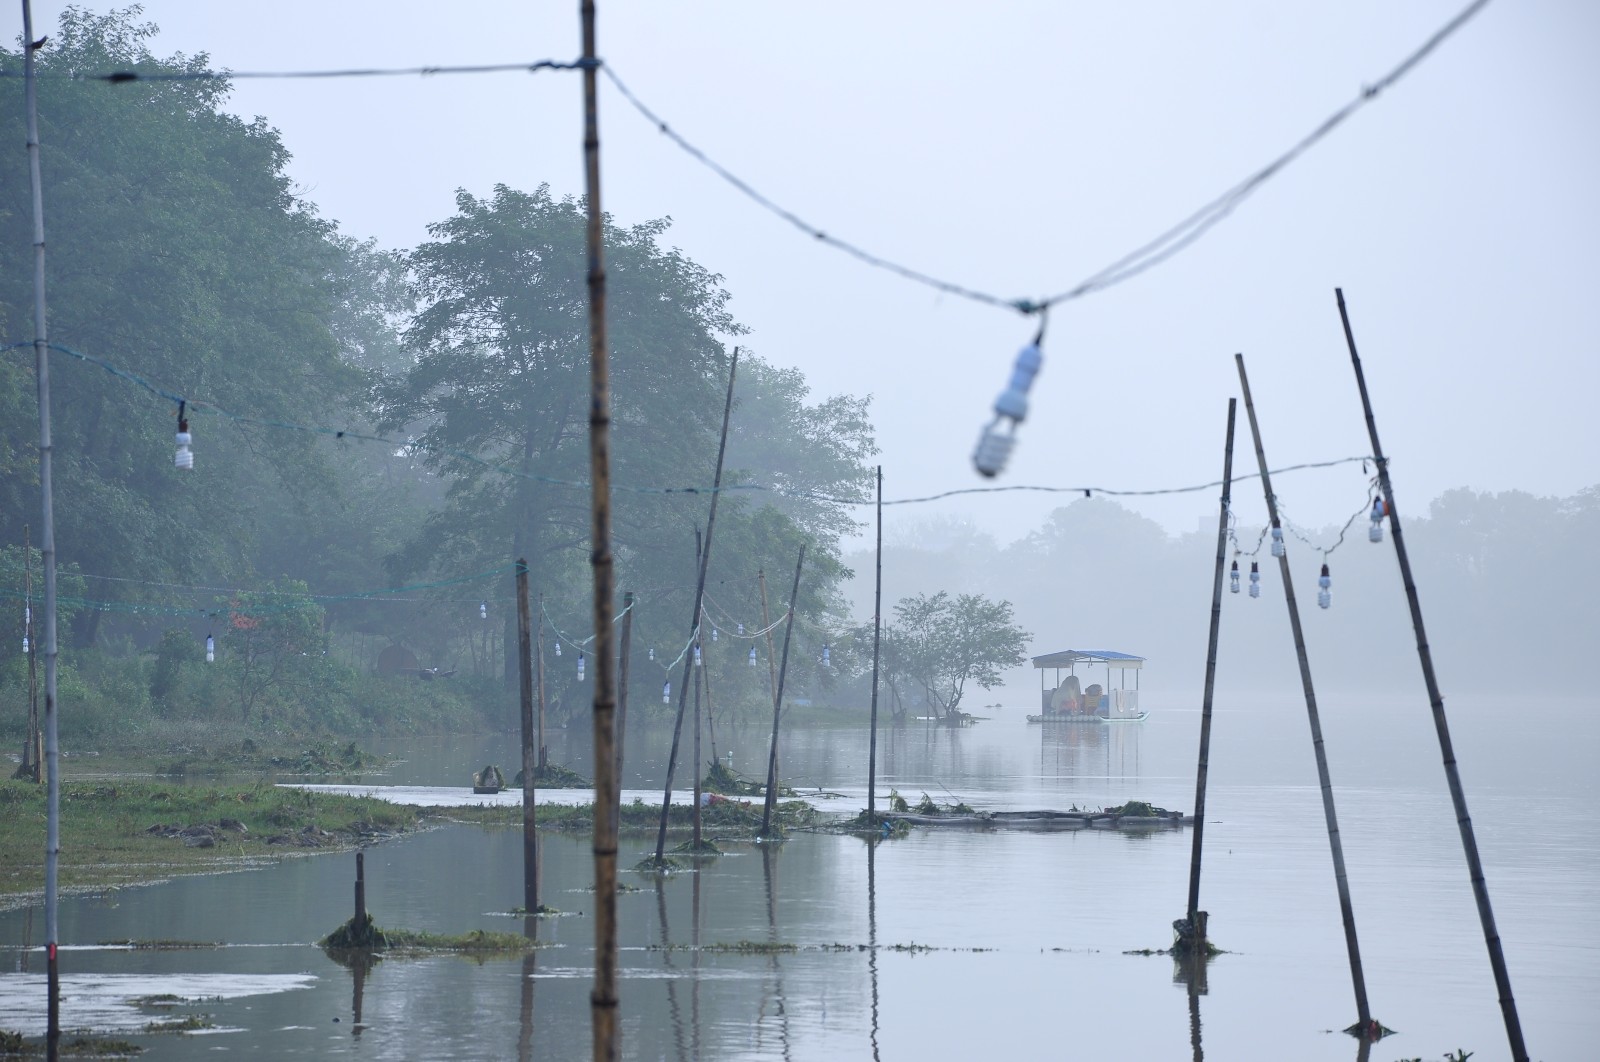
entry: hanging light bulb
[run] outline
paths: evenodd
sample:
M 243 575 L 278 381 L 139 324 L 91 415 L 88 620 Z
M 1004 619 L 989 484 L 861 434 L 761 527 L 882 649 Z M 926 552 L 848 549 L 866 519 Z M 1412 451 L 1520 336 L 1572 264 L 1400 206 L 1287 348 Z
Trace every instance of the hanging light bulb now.
M 187 421 L 185 414 L 186 403 L 180 400 L 178 415 L 178 429 L 176 437 L 175 467 L 180 470 L 193 470 L 194 456 L 190 448 L 192 438 L 189 432 Z
M 1260 576 L 1258 562 L 1252 561 L 1249 576 L 1249 596 L 1252 598 L 1259 598 L 1260 594 Z
M 560 657 L 562 653 L 559 639 L 554 642 L 554 651 L 556 657 Z
M 1042 365 L 1042 343 L 1043 324 L 1034 340 L 1018 352 L 1007 388 L 998 395 L 994 404 L 994 419 L 982 429 L 973 457 L 974 466 L 981 475 L 991 479 L 1002 471 L 1016 440 L 1016 430 L 1025 418 L 1028 410 L 1027 395 Z M 1009 421 L 1010 432 L 1002 435 L 999 429 L 1002 421 Z
M 486 621 L 488 618 L 486 601 L 480 602 L 480 618 Z
M 655 652 L 653 648 L 648 648 L 648 658 L 651 662 L 655 660 Z
M 31 605 L 25 605 L 24 630 L 22 644 L 22 651 L 24 655 L 28 654 L 30 650 L 30 643 L 29 632 L 31 629 Z
M 1369 541 L 1373 543 L 1381 543 L 1383 538 L 1382 520 L 1386 513 L 1386 505 L 1384 499 L 1380 496 L 1374 499 L 1373 506 L 1370 513 Z
M 215 643 L 214 636 L 209 632 L 205 641 L 205 659 L 207 663 L 213 663 L 215 659 Z
M 1230 574 L 1230 592 L 1236 594 L 1240 592 L 1240 572 L 1237 558 L 1232 563 Z
M 662 689 L 662 703 L 666 704 L 670 703 L 671 689 L 670 679 L 664 682 Z
M 752 668 L 757 667 L 757 653 L 756 648 L 752 646 L 748 654 L 748 665 Z
M 830 653 L 828 644 L 824 644 L 822 648 L 822 656 L 821 661 L 824 666 L 829 666 L 830 662 Z
M 1281 528 L 1275 527 L 1271 529 L 1271 555 L 1275 557 L 1283 557 L 1285 554 L 1285 548 L 1283 536 Z
M 1328 609 L 1331 605 L 1331 579 L 1328 565 L 1324 563 L 1321 567 L 1321 571 L 1318 581 L 1319 590 L 1317 598 L 1319 608 Z
M 585 659 L 584 655 L 581 651 L 577 660 L 577 680 L 582 683 L 585 678 Z
M 699 643 L 695 643 L 693 647 L 693 655 L 694 665 L 697 667 L 703 666 L 701 651 Z
M 743 623 L 739 623 L 737 626 L 737 631 L 740 636 L 743 636 L 745 633 L 745 628 Z
M 718 641 L 718 636 L 719 632 L 717 627 L 713 626 L 712 629 L 712 639 L 711 639 L 714 643 Z

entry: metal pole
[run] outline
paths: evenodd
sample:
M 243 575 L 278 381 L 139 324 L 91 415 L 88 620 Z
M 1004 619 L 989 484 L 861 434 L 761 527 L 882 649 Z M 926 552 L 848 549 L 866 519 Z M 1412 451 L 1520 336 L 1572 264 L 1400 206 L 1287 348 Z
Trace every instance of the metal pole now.
M 877 498 L 876 515 L 877 530 L 876 539 L 873 661 L 871 695 L 869 751 L 868 822 L 876 824 L 875 797 L 878 691 L 881 632 L 882 570 L 882 470 L 879 464 L 876 475 Z
M 690 639 L 698 640 L 705 585 L 711 552 L 712 534 L 720 496 L 720 488 L 739 352 L 736 346 L 732 354 L 722 427 L 715 469 L 712 497 L 704 539 L 704 546 L 700 554 Z M 663 862 L 665 840 L 672 785 L 685 711 L 689 672 L 693 666 L 692 649 L 685 657 L 685 668 L 680 685 L 677 712 L 667 768 L 655 856 L 657 864 Z
M 1187 919 L 1191 937 L 1185 944 L 1203 952 L 1205 948 L 1206 931 L 1198 908 L 1210 736 L 1228 526 L 1231 506 L 1231 482 L 1237 399 L 1229 398 L 1223 480 L 1222 485 L 1214 578 L 1202 707 L 1202 715 L 1198 758 Z
M 524 897 L 523 908 L 530 915 L 537 914 L 539 908 L 538 885 L 539 873 L 536 828 L 536 760 L 533 745 L 534 730 L 532 646 L 528 570 L 525 560 L 519 558 L 516 563 L 515 583 L 517 600 L 521 742 Z
M 1376 1031 L 1369 1009 L 1352 906 L 1325 749 L 1301 624 L 1285 548 L 1279 564 L 1306 703 L 1328 832 L 1358 1014 L 1359 1035 L 1365 1040 Z M 1271 527 L 1282 529 L 1242 355 L 1235 355 Z
M 590 447 L 595 686 L 592 712 L 595 798 L 592 851 L 595 867 L 595 983 L 591 993 L 592 1055 L 595 1062 L 616 1062 L 622 1054 L 618 1022 L 616 893 L 617 867 L 615 714 L 616 704 L 613 629 L 614 561 L 611 538 L 609 429 L 611 410 L 605 306 L 606 282 L 603 255 L 603 216 L 600 197 L 600 164 L 597 107 L 597 61 L 594 0 L 581 0 L 583 71 L 587 275 L 591 372 Z
M 1341 288 L 1336 290 L 1336 298 L 1363 407 L 1380 486 L 1389 517 L 1390 528 L 1413 625 L 1422 672 L 1433 715 L 1442 759 L 1471 880 L 1514 1062 L 1526 1062 L 1529 1056 L 1525 1043 L 1471 821 L 1459 773 L 1441 693 L 1436 676 L 1416 588 L 1395 504 L 1386 460 L 1379 439 L 1369 396 Z
M 774 694 L 773 729 L 769 752 L 769 760 L 762 822 L 759 835 L 763 837 L 770 836 L 772 816 L 776 801 L 778 767 L 779 729 L 783 689 L 797 605 L 798 589 L 806 547 L 802 545 L 798 557 L 790 600 L 781 662 Z
M 45 692 L 45 764 L 47 780 L 47 814 L 45 908 L 48 997 L 47 1057 L 52 1062 L 58 1057 L 60 1034 L 60 989 L 58 955 L 58 866 L 60 842 L 60 793 L 57 700 L 56 558 L 53 507 L 52 446 L 45 284 L 45 242 L 37 110 L 36 47 L 29 0 L 22 0 L 27 149 L 33 221 L 34 275 L 34 342 L 40 435 L 41 555 L 44 582 Z

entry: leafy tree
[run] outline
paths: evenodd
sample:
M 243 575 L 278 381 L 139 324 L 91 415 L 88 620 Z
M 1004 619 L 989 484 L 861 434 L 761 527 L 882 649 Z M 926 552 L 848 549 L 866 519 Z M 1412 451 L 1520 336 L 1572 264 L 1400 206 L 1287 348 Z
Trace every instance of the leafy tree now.
M 442 504 L 391 557 L 391 572 L 485 570 L 524 557 L 556 623 L 586 635 L 589 528 L 588 475 L 588 361 L 585 216 L 580 200 L 554 197 L 544 185 L 529 194 L 500 185 L 486 200 L 460 191 L 455 215 L 430 227 L 432 237 L 409 256 L 420 310 L 404 336 L 413 364 L 377 388 L 381 425 L 413 433 L 417 461 L 447 484 Z M 744 332 L 729 313 L 719 277 L 659 242 L 668 224 L 660 219 L 625 228 L 608 221 L 605 228 L 613 405 L 614 534 L 620 584 L 665 588 L 641 604 L 634 636 L 673 659 L 686 636 L 695 569 L 695 530 L 706 519 L 706 495 L 664 492 L 661 487 L 704 486 L 711 481 L 730 360 L 722 340 Z M 739 402 L 728 463 L 744 475 L 815 493 L 857 493 L 866 476 L 861 460 L 873 451 L 863 400 L 841 398 L 807 406 L 803 379 L 741 358 Z M 786 570 L 801 541 L 811 541 L 813 564 L 803 607 L 827 608 L 842 572 L 835 541 L 850 517 L 836 502 L 769 495 L 758 504 L 729 492 L 719 510 L 712 579 L 737 585 L 741 615 L 754 615 L 755 569 Z M 514 681 L 514 620 L 507 609 L 503 635 L 507 678 Z M 512 600 L 509 574 L 500 599 Z
M 264 693 L 290 697 L 297 691 L 306 692 L 327 679 L 324 655 L 326 646 L 322 628 L 322 610 L 310 599 L 304 582 L 282 581 L 263 591 L 239 595 L 227 602 L 227 622 L 221 644 L 226 651 L 222 663 L 233 680 L 241 721 L 248 722 Z
M 895 678 L 890 684 L 895 701 L 899 702 L 898 682 L 903 680 L 922 692 L 930 708 L 945 716 L 955 714 L 969 682 L 986 690 L 1001 684 L 1003 669 L 1022 664 L 1030 634 L 1012 622 L 1012 605 L 1007 601 L 993 601 L 979 594 L 950 595 L 942 591 L 930 597 L 922 594 L 902 599 L 894 606 L 896 620 L 886 631 L 889 650 L 884 657 Z

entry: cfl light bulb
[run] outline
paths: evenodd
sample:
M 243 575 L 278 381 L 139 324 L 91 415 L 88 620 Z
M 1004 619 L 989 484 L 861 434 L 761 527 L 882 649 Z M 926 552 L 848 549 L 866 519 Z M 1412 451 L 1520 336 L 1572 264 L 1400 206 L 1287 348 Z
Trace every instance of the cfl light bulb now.
M 580 682 L 584 681 L 585 675 L 585 659 L 584 654 L 580 652 L 577 662 L 577 680 Z
M 1285 546 L 1281 528 L 1274 527 L 1271 531 L 1271 555 L 1275 557 L 1283 557 L 1285 554 Z
M 480 617 L 483 621 L 488 619 L 487 611 L 487 606 L 486 601 L 480 603 Z
M 175 437 L 176 441 L 175 468 L 182 470 L 192 470 L 194 465 L 194 456 L 190 448 L 192 441 L 191 434 L 186 430 L 180 430 Z
M 1240 592 L 1240 572 L 1237 560 L 1233 560 L 1230 572 L 1230 592 L 1236 594 Z
M 748 665 L 752 668 L 757 667 L 757 654 L 756 650 L 753 646 L 749 651 L 748 658 Z
M 711 639 L 714 643 L 718 641 L 718 636 L 719 632 L 717 628 L 713 626 L 712 631 L 712 637 Z
M 1019 352 L 1013 366 L 1012 375 L 1006 389 L 997 396 L 994 405 L 994 419 L 982 429 L 973 457 L 974 466 L 981 475 L 991 479 L 1003 470 L 1016 441 L 1015 430 L 1025 419 L 1028 409 L 1028 393 L 1042 365 L 1041 335 Z M 1009 429 L 1003 434 L 1000 430 L 1003 424 Z
M 556 657 L 560 657 L 562 654 L 560 641 L 558 639 L 554 644 L 554 652 Z
M 700 646 L 697 642 L 693 647 L 693 660 L 696 667 L 702 666 L 702 658 Z
M 1252 598 L 1259 598 L 1260 594 L 1260 576 L 1258 564 L 1257 562 L 1252 561 L 1249 576 L 1249 596 Z
M 208 634 L 205 641 L 205 659 L 207 663 L 213 663 L 215 659 L 215 643 L 213 635 Z
M 1381 543 L 1383 538 L 1382 520 L 1386 512 L 1386 506 L 1382 496 L 1375 498 L 1370 514 L 1369 541 L 1373 543 Z
M 670 679 L 664 682 L 662 689 L 662 703 L 666 704 L 670 703 L 671 689 Z
M 830 653 L 828 644 L 824 644 L 822 651 L 822 656 L 821 661 L 824 666 L 828 666 L 830 663 Z
M 1323 563 L 1318 581 L 1319 590 L 1317 598 L 1319 608 L 1328 609 L 1331 605 L 1331 580 L 1328 565 Z

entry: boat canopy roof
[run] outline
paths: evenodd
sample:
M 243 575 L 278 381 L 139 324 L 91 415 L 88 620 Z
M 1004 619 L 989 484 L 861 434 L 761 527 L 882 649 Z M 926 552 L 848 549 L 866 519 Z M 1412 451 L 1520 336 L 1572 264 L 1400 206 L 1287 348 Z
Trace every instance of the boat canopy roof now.
M 1130 654 L 1111 651 L 1095 650 L 1074 650 L 1070 649 L 1031 658 L 1034 668 L 1069 668 L 1079 663 L 1088 664 L 1104 664 L 1118 668 L 1136 669 L 1141 668 L 1145 658 Z

